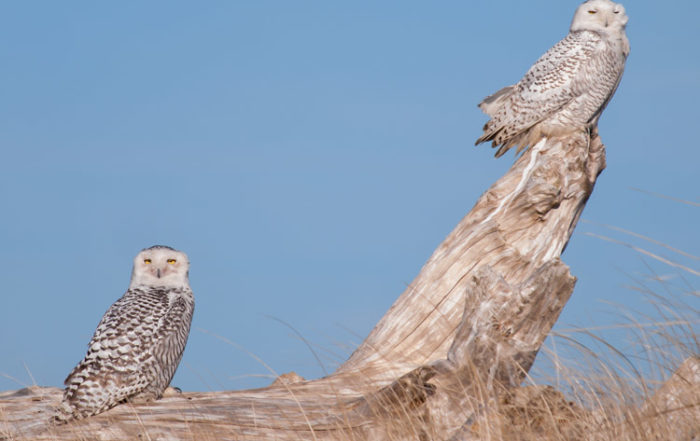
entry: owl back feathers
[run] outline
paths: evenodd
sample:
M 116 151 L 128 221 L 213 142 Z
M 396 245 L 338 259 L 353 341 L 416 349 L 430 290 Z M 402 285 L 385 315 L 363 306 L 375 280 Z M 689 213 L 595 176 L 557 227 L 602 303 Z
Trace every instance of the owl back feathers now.
M 140 287 L 130 289 L 108 309 L 99 324 L 89 344 L 86 356 L 71 372 L 65 380 L 66 387 L 62 404 L 54 418 L 60 422 L 86 417 L 100 413 L 128 400 L 150 400 L 159 398 L 172 379 L 183 354 L 189 332 L 194 306 L 194 298 L 189 287 L 176 288 Z

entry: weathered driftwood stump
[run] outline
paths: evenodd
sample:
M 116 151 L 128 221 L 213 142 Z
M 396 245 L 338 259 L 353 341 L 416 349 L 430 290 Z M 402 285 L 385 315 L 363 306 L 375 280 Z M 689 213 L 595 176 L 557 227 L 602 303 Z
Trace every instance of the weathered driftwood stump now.
M 61 397 L 58 388 L 38 388 L 0 396 L 0 434 L 13 439 L 219 439 L 251 440 L 342 439 L 370 440 L 393 439 L 472 439 L 474 422 L 487 411 L 489 404 L 506 390 L 520 385 L 547 335 L 573 291 L 575 280 L 559 257 L 566 246 L 598 176 L 605 166 L 604 149 L 597 134 L 581 133 L 570 138 L 543 140 L 523 154 L 508 172 L 487 191 L 427 261 L 424 268 L 348 360 L 333 375 L 313 381 L 279 382 L 265 389 L 203 393 L 187 393 L 145 405 L 124 404 L 100 415 L 59 427 L 45 424 Z

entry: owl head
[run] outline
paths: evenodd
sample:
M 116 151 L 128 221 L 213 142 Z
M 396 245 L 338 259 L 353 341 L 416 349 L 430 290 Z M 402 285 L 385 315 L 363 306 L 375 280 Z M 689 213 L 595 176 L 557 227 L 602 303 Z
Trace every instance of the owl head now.
M 594 31 L 606 34 L 614 35 L 623 32 L 628 19 L 623 5 L 609 0 L 588 0 L 579 6 L 573 17 L 570 32 L 583 31 Z
M 188 279 L 189 261 L 186 254 L 167 246 L 157 245 L 143 250 L 135 257 L 131 279 L 130 288 L 141 286 L 180 287 L 189 285 Z

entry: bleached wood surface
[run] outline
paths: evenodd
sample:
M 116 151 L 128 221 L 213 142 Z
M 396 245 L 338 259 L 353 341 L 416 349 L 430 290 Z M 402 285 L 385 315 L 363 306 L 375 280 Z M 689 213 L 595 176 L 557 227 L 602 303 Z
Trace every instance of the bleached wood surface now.
M 421 272 L 352 355 L 334 374 L 322 379 L 273 386 L 257 390 L 189 393 L 143 405 L 125 404 L 97 416 L 59 427 L 45 424 L 61 396 L 59 388 L 37 388 L 0 395 L 0 434 L 10 439 L 150 439 L 285 440 L 308 439 L 469 439 L 470 423 L 498 391 L 520 385 L 540 347 L 573 290 L 575 279 L 559 258 L 592 191 L 597 176 L 605 166 L 604 148 L 597 135 L 580 134 L 564 139 L 543 140 L 520 156 L 510 170 L 482 195 L 473 208 L 431 256 Z

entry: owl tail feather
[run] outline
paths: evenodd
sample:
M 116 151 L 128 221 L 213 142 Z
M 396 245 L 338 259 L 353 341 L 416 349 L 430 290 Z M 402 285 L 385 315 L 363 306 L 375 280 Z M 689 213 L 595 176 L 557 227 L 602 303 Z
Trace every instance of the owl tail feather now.
M 76 418 L 75 409 L 64 401 L 55 409 L 54 415 L 50 418 L 50 422 L 57 425 L 65 424 L 75 419 Z
M 484 98 L 478 106 L 482 111 L 490 116 L 492 116 L 501 108 L 504 103 L 511 95 L 513 91 L 515 86 L 511 85 L 503 88 L 499 90 L 493 94 Z

